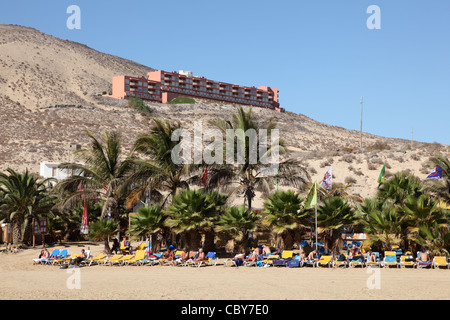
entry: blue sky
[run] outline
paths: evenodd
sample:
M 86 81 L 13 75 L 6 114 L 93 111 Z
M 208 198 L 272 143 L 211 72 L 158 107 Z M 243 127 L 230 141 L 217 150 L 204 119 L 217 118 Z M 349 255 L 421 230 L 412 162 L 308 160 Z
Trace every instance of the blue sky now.
M 421 1 L 411 0 L 347 0 L 235 1 L 168 1 L 138 0 L 120 1 L 54 0 L 50 1 L 22 0 L 4 2 L 0 3 L 0 23 L 28 26 L 60 38 L 80 42 L 100 51 L 129 59 L 153 68 L 169 71 L 190 69 L 196 75 L 216 80 L 250 86 L 266 85 L 280 89 L 280 104 L 289 111 L 301 113 L 323 123 L 359 130 L 360 116 L 360 98 L 364 97 L 363 131 L 381 136 L 410 139 L 413 126 L 415 140 L 450 144 L 450 136 L 447 129 L 450 116 L 450 0 Z M 70 16 L 66 11 L 70 5 L 78 5 L 81 10 L 81 30 L 69 30 L 65 23 Z M 366 12 L 370 5 L 378 5 L 381 11 L 381 30 L 369 30 L 365 22 L 371 15 Z

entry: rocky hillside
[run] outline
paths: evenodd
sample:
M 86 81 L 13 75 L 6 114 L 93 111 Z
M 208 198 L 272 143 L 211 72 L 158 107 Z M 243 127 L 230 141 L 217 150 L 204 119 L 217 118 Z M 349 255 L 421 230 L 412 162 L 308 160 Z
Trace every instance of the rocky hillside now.
M 0 25 L 0 122 L 1 126 L 0 145 L 0 171 L 9 167 L 20 170 L 27 168 L 34 172 L 39 173 L 39 163 L 43 161 L 74 161 L 72 153 L 68 149 L 68 145 L 88 143 L 84 131 L 88 129 L 99 137 L 105 130 L 118 130 L 122 132 L 125 146 L 129 150 L 137 135 L 150 127 L 153 118 L 181 121 L 185 128 L 192 129 L 193 121 L 203 121 L 205 127 L 208 119 L 219 118 L 229 119 L 239 106 L 200 100 L 191 105 L 148 104 L 156 111 L 150 116 L 144 116 L 128 108 L 126 102 L 98 95 L 111 87 L 111 77 L 122 74 L 141 75 L 153 69 L 121 58 L 98 52 L 81 44 L 59 39 L 30 28 L 16 26 Z M 423 178 L 431 170 L 426 160 L 437 152 L 448 153 L 449 147 L 437 144 L 414 143 L 412 150 L 409 141 L 385 138 L 368 134 L 363 135 L 363 149 L 359 150 L 359 132 L 320 123 L 303 115 L 287 112 L 282 114 L 265 109 L 253 108 L 253 112 L 259 121 L 266 121 L 274 116 L 278 118 L 280 134 L 290 148 L 292 157 L 301 158 L 308 168 L 313 180 L 321 180 L 331 164 L 336 183 L 353 183 L 349 191 L 367 197 L 375 193 L 377 177 L 382 166 L 386 162 L 388 175 L 401 170 L 410 170 Z M 308 106 L 304 106 L 305 114 Z

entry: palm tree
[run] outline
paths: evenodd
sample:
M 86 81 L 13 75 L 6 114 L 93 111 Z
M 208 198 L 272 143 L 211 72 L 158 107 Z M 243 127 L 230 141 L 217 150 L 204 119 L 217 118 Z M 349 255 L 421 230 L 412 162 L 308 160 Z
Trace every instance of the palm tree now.
M 396 205 L 402 205 L 409 196 L 418 197 L 425 193 L 425 188 L 421 180 L 417 177 L 411 174 L 407 176 L 403 171 L 396 174 L 390 179 L 382 184 L 379 189 L 377 195 L 378 198 L 385 201 L 389 201 Z
M 98 222 L 90 223 L 89 232 L 89 236 L 91 240 L 98 241 L 104 241 L 105 251 L 107 254 L 111 254 L 111 250 L 109 244 L 109 239 L 115 236 L 118 230 L 118 223 L 113 220 L 107 219 L 100 219 Z
M 75 155 L 79 157 L 80 163 L 64 163 L 59 167 L 69 171 L 73 175 L 55 185 L 55 190 L 65 195 L 59 205 L 60 209 L 77 207 L 85 199 L 94 203 L 103 202 L 101 219 L 109 215 L 116 221 L 119 221 L 121 210 L 121 199 L 127 190 L 124 186 L 124 182 L 129 174 L 132 167 L 131 156 L 124 158 L 122 151 L 121 135 L 117 132 L 105 132 L 101 140 L 96 139 L 89 131 L 85 131 L 90 139 L 90 145 L 86 148 L 75 151 Z
M 292 248 L 294 241 L 300 242 L 301 229 L 305 227 L 307 223 L 306 219 L 308 215 L 307 211 L 302 210 L 299 212 L 303 199 L 298 194 L 291 190 L 286 191 L 278 191 L 271 195 L 264 203 L 265 210 L 263 212 L 263 222 L 271 231 L 275 237 L 276 247 L 282 250 L 288 248 Z
M 216 221 L 222 212 L 227 197 L 222 195 L 215 191 L 210 191 L 206 194 L 201 190 L 185 190 L 174 197 L 172 205 L 165 210 L 168 217 L 164 224 L 174 232 L 181 234 L 183 242 L 191 248 L 195 248 L 200 246 L 201 236 L 205 235 L 204 251 L 212 251 L 214 248 L 214 231 Z
M 129 177 L 128 182 L 137 185 L 127 198 L 127 207 L 131 207 L 140 201 L 143 196 L 150 191 L 152 196 L 162 198 L 162 192 L 168 192 L 162 203 L 161 208 L 164 207 L 169 198 L 173 199 L 180 190 L 189 188 L 189 183 L 193 176 L 192 172 L 198 169 L 198 166 L 183 163 L 179 164 L 175 163 L 172 159 L 172 150 L 177 146 L 178 142 L 172 140 L 175 131 L 182 128 L 180 123 L 174 124 L 167 122 L 154 119 L 155 124 L 152 127 L 149 132 L 141 134 L 136 141 L 133 150 L 133 154 L 137 154 L 141 157 L 133 159 L 133 163 L 135 166 L 134 173 Z
M 237 241 L 239 246 L 239 252 L 245 252 L 248 246 L 249 234 L 250 232 L 254 232 L 258 229 L 258 225 L 260 221 L 261 217 L 257 214 L 252 211 L 248 211 L 245 207 L 245 205 L 228 207 L 227 207 L 217 222 L 215 230 L 220 233 L 224 233 Z
M 332 198 L 327 198 L 323 199 L 323 204 L 318 207 L 317 224 L 318 222 L 318 233 L 321 234 L 324 242 L 325 249 L 330 250 L 336 255 L 343 242 L 341 236 L 341 232 L 345 227 L 352 226 L 355 222 L 355 216 L 352 207 L 344 200 L 338 197 L 334 197 Z
M 227 154 L 230 144 L 226 142 L 231 140 L 234 152 L 231 156 L 241 162 L 236 165 L 230 163 L 210 165 L 209 170 L 210 175 L 209 188 L 234 186 L 230 194 L 230 199 L 235 195 L 243 196 L 247 205 L 247 210 L 252 211 L 252 202 L 258 190 L 267 196 L 273 188 L 275 177 L 281 185 L 289 185 L 301 189 L 305 183 L 310 180 L 309 174 L 300 162 L 292 159 L 279 160 L 277 172 L 272 172 L 274 168 L 269 160 L 276 154 L 283 155 L 288 154 L 283 140 L 278 139 L 269 145 L 263 141 L 261 133 L 266 132 L 268 138 L 272 139 L 273 131 L 277 126 L 276 118 L 271 118 L 266 124 L 259 124 L 252 117 L 252 108 L 247 113 L 240 107 L 238 113 L 233 115 L 232 121 L 218 120 L 210 121 L 211 125 L 220 130 L 224 138 L 224 150 L 223 155 L 227 162 L 231 154 Z M 260 135 L 253 142 L 245 133 L 254 133 Z M 259 153 L 259 158 L 254 160 L 256 153 Z
M 430 225 L 433 223 L 437 223 L 440 228 L 448 228 L 448 218 L 444 214 L 443 210 L 439 206 L 439 202 L 433 199 L 429 196 L 424 194 L 417 198 L 411 196 L 407 198 L 404 204 L 401 208 L 401 211 L 408 217 L 406 217 L 408 225 L 412 228 L 417 228 L 421 225 Z M 417 229 L 413 230 L 413 231 L 417 231 Z
M 54 179 L 47 179 L 40 181 L 26 170 L 24 173 L 19 173 L 11 169 L 7 169 L 8 174 L 0 173 L 0 187 L 2 195 L 2 203 L 0 209 L 13 224 L 13 241 L 15 245 L 20 245 L 29 240 L 25 238 L 26 232 L 21 231 L 31 228 L 31 223 L 32 219 L 38 219 L 40 214 L 46 211 L 50 211 L 51 206 L 48 200 L 48 193 L 51 187 L 50 183 Z
M 404 217 L 397 209 L 394 205 L 388 202 L 376 198 L 374 199 L 366 199 L 365 204 L 357 206 L 358 222 L 361 229 L 370 236 L 369 240 L 367 241 L 367 245 L 377 244 L 384 247 L 385 250 L 390 250 L 393 245 L 400 245 L 402 241 L 403 229 L 404 222 L 403 217 Z
M 435 222 L 429 225 L 421 225 L 419 228 L 419 233 L 412 240 L 424 249 L 429 250 L 434 255 L 447 255 L 449 254 L 448 250 L 450 241 L 450 232 L 448 228 L 443 228 L 439 227 L 438 223 Z
M 141 207 L 137 210 L 137 214 L 131 217 L 131 223 L 129 231 L 130 234 L 135 237 L 143 237 L 152 236 L 152 247 L 154 252 L 158 252 L 161 248 L 161 243 L 157 237 L 158 233 L 164 229 L 164 223 L 167 217 L 164 212 L 160 208 L 156 206 L 150 207 Z
M 351 184 L 345 184 L 345 185 L 338 183 L 334 183 L 331 189 L 326 189 L 322 186 L 319 183 L 318 186 L 319 194 L 321 198 L 325 198 L 340 197 L 348 201 L 353 204 L 359 203 L 363 203 L 364 202 L 364 198 L 363 198 L 358 194 L 353 194 L 348 192 L 348 189 L 353 185 Z M 308 187 L 310 188 L 311 187 L 308 183 Z

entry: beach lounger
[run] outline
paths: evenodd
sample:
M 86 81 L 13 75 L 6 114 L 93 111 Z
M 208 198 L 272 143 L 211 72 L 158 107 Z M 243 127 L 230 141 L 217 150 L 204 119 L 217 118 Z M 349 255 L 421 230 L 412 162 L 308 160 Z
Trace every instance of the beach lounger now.
M 321 256 L 319 260 L 316 265 L 318 267 L 322 266 L 323 267 L 329 267 L 329 269 L 332 265 L 332 256 L 328 255 L 324 255 L 326 256 Z
M 228 259 L 224 262 L 224 266 L 229 266 L 234 267 L 232 266 L 238 267 L 244 265 L 245 259 L 245 255 L 243 254 L 238 254 L 240 255 L 238 256 L 242 256 L 242 258 L 238 260 L 234 260 L 230 258 Z M 236 255 L 235 257 L 236 258 L 238 255 Z
M 196 262 L 194 261 L 197 257 L 198 255 L 198 251 L 190 251 L 189 253 L 188 260 L 185 261 L 185 263 L 179 265 L 182 266 L 195 266 L 196 264 Z
M 294 258 L 288 261 L 287 260 L 286 266 L 287 268 L 291 268 L 300 267 L 301 266 L 300 257 L 301 256 L 298 255 L 294 256 Z
M 432 266 L 432 261 L 416 261 L 415 267 L 418 268 L 431 268 Z M 418 251 L 417 254 L 417 259 L 421 258 L 420 257 L 421 251 Z
M 137 263 L 137 265 L 141 266 L 145 265 L 149 265 L 153 266 L 154 264 L 159 263 L 159 259 L 162 257 L 162 253 L 157 253 L 153 254 L 149 255 L 151 256 L 147 256 L 142 260 Z
M 111 266 L 116 264 L 120 265 L 124 265 L 124 263 L 128 260 L 132 259 L 135 256 L 131 254 L 127 254 L 117 259 L 115 259 L 111 261 L 109 261 L 109 263 Z
M 137 250 L 135 256 L 130 259 L 124 260 L 124 264 L 127 265 L 134 264 L 138 265 L 138 262 L 145 259 L 146 254 L 145 250 Z
M 381 265 L 380 256 L 379 252 L 373 252 L 376 256 L 376 261 L 370 261 L 370 258 L 368 254 L 366 256 L 366 261 L 365 266 L 367 267 L 376 266 L 380 267 Z
M 249 267 L 252 266 L 262 265 L 262 260 L 263 262 L 264 256 L 261 254 L 256 257 L 256 260 L 248 260 L 248 258 L 247 256 L 247 261 L 244 262 L 244 265 Z
M 174 259 L 172 260 L 173 259 L 168 259 L 161 257 L 158 261 L 160 265 L 169 265 L 173 263 L 173 260 L 174 260 L 180 257 L 182 253 L 182 251 L 178 251 L 174 252 Z
M 383 267 L 387 267 L 394 266 L 399 267 L 399 265 L 397 262 L 397 255 L 395 251 L 386 251 L 385 254 L 382 264 Z
M 167 260 L 166 263 L 170 265 L 174 265 L 177 260 L 181 261 L 180 260 L 183 253 L 183 251 L 181 250 L 179 250 L 174 253 L 174 259 L 172 260 Z
M 406 252 L 406 254 L 401 256 L 400 259 L 400 263 L 399 263 L 401 268 L 410 267 L 414 268 L 416 263 L 413 257 L 411 252 Z
M 342 259 L 339 258 L 339 255 L 338 257 L 333 259 L 332 262 L 332 266 L 335 267 L 344 267 L 344 268 L 348 267 L 348 260 L 346 255 L 342 255 Z
M 366 260 L 363 253 L 358 259 L 351 259 L 348 263 L 349 267 L 358 267 L 356 266 L 364 267 L 365 265 Z
M 287 262 L 293 259 L 293 251 L 289 250 L 284 250 L 281 255 L 281 258 L 277 260 L 273 261 L 272 265 L 275 266 L 286 266 Z
M 67 258 L 68 254 L 68 250 L 67 249 L 63 249 L 58 256 L 55 257 L 55 258 L 48 261 L 47 264 L 58 264 L 60 260 Z
M 33 264 L 47 264 L 45 263 L 53 259 L 56 259 L 60 252 L 60 250 L 58 249 L 53 249 L 53 250 L 48 258 L 41 258 L 33 259 Z
M 53 262 L 53 264 L 57 264 L 61 265 L 70 263 L 71 260 L 76 258 L 81 254 L 74 254 L 70 256 L 65 258 L 58 259 Z
M 277 254 L 271 254 L 264 258 L 262 262 L 263 262 L 264 266 L 269 266 L 273 265 L 273 262 L 280 259 L 280 256 Z
M 196 263 L 196 264 L 197 267 L 201 267 L 203 264 L 204 266 L 211 265 L 209 266 L 214 265 L 214 267 L 217 263 L 218 259 L 215 252 L 208 252 L 205 257 L 205 260 L 202 260 Z
M 136 252 L 140 250 L 145 250 L 146 244 L 147 243 L 143 242 L 138 246 L 136 247 L 134 251 L 136 251 Z
M 115 261 L 122 257 L 124 255 L 120 254 L 115 254 L 117 255 L 114 255 L 105 259 L 102 259 L 102 263 L 105 264 L 111 263 L 109 262 L 111 261 Z
M 82 266 L 83 265 L 87 265 L 91 266 L 93 264 L 97 264 L 101 262 L 101 260 L 107 258 L 106 254 L 99 254 L 99 255 L 95 257 L 91 257 L 85 260 L 81 261 Z
M 432 264 L 432 266 L 435 270 L 435 268 L 445 267 L 448 269 L 450 268 L 450 264 L 447 262 L 447 258 L 444 256 L 435 256 L 433 259 Z
M 316 267 L 318 261 L 314 260 L 312 260 L 306 259 L 308 260 L 304 260 L 300 261 L 300 266 L 302 267 L 309 266 Z

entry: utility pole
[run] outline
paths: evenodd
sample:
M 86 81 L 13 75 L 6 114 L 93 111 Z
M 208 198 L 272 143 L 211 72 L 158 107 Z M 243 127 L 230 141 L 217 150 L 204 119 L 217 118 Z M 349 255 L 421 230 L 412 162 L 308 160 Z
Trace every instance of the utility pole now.
M 411 130 L 411 151 L 413 148 L 413 127 Z
M 361 112 L 360 129 L 360 147 L 362 150 L 362 130 L 363 114 L 363 98 L 361 95 Z

